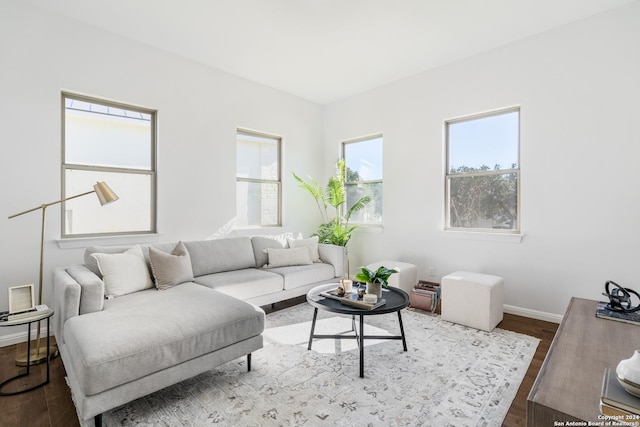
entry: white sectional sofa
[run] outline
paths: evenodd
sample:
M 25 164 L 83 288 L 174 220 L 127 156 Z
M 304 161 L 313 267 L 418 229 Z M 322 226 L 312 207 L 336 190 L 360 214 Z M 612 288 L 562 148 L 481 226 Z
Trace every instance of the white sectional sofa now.
M 337 281 L 344 271 L 343 247 L 329 245 L 314 245 L 307 240 L 293 242 L 288 250 L 273 238 L 255 236 L 154 245 L 144 248 L 118 247 L 90 247 L 85 252 L 85 263 L 54 270 L 54 333 L 80 420 L 94 418 L 96 425 L 101 425 L 104 412 L 235 359 L 247 355 L 247 368 L 251 369 L 251 353 L 262 348 L 265 315 L 260 306 L 303 295 L 315 285 Z M 143 267 L 127 265 L 139 253 Z M 155 284 L 143 283 L 146 272 Z M 132 288 L 129 278 L 143 280 Z

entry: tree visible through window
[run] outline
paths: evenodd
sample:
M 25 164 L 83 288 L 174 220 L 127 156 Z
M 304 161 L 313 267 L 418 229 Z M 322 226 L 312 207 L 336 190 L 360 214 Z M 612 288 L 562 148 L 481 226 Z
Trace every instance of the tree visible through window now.
M 97 181 L 105 181 L 119 197 L 118 202 L 101 208 L 94 197 L 78 198 L 62 203 L 63 214 L 62 237 L 74 237 L 96 235 L 141 233 L 155 232 L 155 189 L 156 115 L 154 111 L 87 97 L 62 93 L 63 164 L 63 198 L 89 191 Z
M 382 216 L 383 174 L 383 135 L 374 135 L 343 142 L 343 150 L 346 167 L 346 188 L 347 210 L 362 197 L 369 196 L 372 200 L 364 208 L 353 213 L 351 223 L 370 224 L 382 224 Z
M 519 109 L 509 109 L 473 117 L 454 120 L 446 122 L 447 152 L 446 201 L 447 209 L 446 228 L 511 232 L 519 232 L 519 212 Z

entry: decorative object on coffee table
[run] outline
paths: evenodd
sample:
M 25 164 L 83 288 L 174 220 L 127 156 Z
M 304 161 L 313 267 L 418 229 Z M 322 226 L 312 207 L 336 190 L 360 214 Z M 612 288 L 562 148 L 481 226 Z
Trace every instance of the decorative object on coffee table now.
M 103 206 L 118 200 L 118 197 L 105 182 L 98 182 L 93 187 L 94 189 L 90 191 L 41 205 L 31 209 L 9 216 L 10 219 L 38 210 L 42 211 L 41 230 L 40 253 L 39 276 L 38 305 L 42 305 L 43 270 L 44 241 L 46 210 L 47 207 L 90 194 L 95 192 L 101 205 Z M 49 350 L 40 348 L 40 322 L 37 323 L 37 331 L 36 346 L 29 358 L 27 354 L 18 356 L 15 363 L 20 366 L 25 366 L 28 360 L 30 364 L 37 364 L 46 360 Z M 54 349 L 52 358 L 57 355 L 57 350 Z M 32 339 L 29 335 L 28 340 Z
M 366 267 L 361 267 L 361 271 L 355 275 L 355 279 L 366 283 L 367 288 L 366 293 L 376 295 L 379 300 L 382 296 L 382 287 L 388 287 L 388 282 L 389 278 L 392 274 L 397 273 L 397 270 L 388 268 L 381 266 L 375 270 L 372 270 Z

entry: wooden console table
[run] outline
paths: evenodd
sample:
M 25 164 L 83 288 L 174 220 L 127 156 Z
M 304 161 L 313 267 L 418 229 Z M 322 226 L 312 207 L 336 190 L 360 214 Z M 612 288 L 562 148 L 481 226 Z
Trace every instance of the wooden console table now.
M 640 326 L 596 317 L 596 301 L 573 297 L 570 303 L 528 397 L 527 406 L 527 427 L 553 426 L 555 422 L 577 421 L 598 422 L 599 407 L 604 371 L 606 367 L 615 369 L 620 360 L 629 358 L 636 349 L 640 349 Z

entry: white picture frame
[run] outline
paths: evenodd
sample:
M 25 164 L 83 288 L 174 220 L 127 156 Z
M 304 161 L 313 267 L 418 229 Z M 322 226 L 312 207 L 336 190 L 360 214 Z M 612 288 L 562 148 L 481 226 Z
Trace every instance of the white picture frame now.
M 28 284 L 8 288 L 9 314 L 19 313 L 35 309 L 34 288 L 34 284 Z

